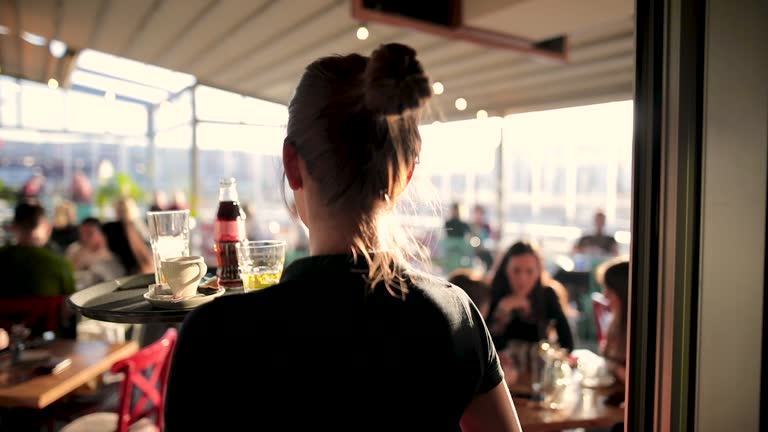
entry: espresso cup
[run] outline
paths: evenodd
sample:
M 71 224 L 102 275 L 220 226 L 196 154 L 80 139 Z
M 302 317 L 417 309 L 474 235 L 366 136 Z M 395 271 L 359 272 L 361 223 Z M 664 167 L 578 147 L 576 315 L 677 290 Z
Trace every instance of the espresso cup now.
M 162 260 L 162 271 L 167 283 L 175 297 L 184 298 L 196 295 L 200 281 L 207 272 L 207 267 L 202 256 L 188 256 L 184 257 L 175 257 Z

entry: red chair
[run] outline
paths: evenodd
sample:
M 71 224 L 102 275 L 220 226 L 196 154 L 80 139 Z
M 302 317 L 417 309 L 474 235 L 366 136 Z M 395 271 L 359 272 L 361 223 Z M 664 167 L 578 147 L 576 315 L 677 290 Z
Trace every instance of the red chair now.
M 62 323 L 65 301 L 65 296 L 25 296 L 23 297 L 5 297 L 0 300 L 0 327 L 5 329 L 10 332 L 11 326 L 15 324 L 21 324 L 31 329 L 34 334 L 40 334 L 46 331 L 57 331 Z
M 101 431 L 133 432 L 138 431 L 162 431 L 164 427 L 164 403 L 167 380 L 170 367 L 170 362 L 177 338 L 177 329 L 169 328 L 162 338 L 131 356 L 115 363 L 110 370 L 114 373 L 124 373 L 125 377 L 121 384 L 119 398 L 118 413 L 99 412 L 86 415 L 77 419 L 63 427 L 60 432 Z M 138 395 L 132 404 L 134 394 Z M 154 421 L 150 421 L 150 416 L 154 416 Z
M 597 330 L 597 334 L 598 342 L 602 345 L 604 343 L 608 326 L 612 318 L 612 314 L 610 311 L 608 302 L 604 295 L 598 292 L 596 292 L 591 294 L 592 304 Z

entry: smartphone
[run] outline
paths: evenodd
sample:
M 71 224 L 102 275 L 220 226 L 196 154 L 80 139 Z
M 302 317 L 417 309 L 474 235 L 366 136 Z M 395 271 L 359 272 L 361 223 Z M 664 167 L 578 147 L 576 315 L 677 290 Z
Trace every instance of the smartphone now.
M 35 373 L 39 375 L 55 374 L 59 373 L 71 365 L 72 362 L 70 358 L 60 357 L 54 356 L 51 357 L 39 366 L 35 368 Z

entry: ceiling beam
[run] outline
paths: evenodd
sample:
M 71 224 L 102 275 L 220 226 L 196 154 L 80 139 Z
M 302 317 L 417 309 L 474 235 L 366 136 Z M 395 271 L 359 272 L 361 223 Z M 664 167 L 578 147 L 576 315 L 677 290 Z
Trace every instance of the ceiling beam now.
M 96 42 L 101 36 L 104 29 L 104 25 L 105 17 L 109 14 L 111 6 L 111 0 L 102 0 L 101 4 L 99 8 L 91 31 L 85 46 L 78 48 L 91 48 L 95 46 Z
M 507 81 L 515 77 L 535 73 L 539 73 L 551 69 L 564 69 L 602 58 L 632 55 L 634 42 L 628 38 L 609 42 L 592 44 L 571 51 L 572 62 L 566 65 L 542 63 L 528 59 L 521 59 L 508 66 L 488 66 L 481 72 L 475 71 L 471 73 L 456 71 L 450 74 L 440 74 L 439 68 L 431 72 L 440 77 L 448 92 L 453 88 L 469 88 L 490 82 Z
M 376 33 L 381 37 L 376 40 L 358 41 L 354 35 L 357 24 L 353 26 L 344 28 L 336 34 L 326 39 L 317 41 L 300 52 L 290 53 L 282 61 L 277 60 L 274 66 L 262 72 L 251 71 L 247 74 L 237 77 L 235 81 L 243 81 L 246 86 L 250 87 L 269 86 L 274 83 L 283 81 L 287 75 L 293 75 L 297 71 L 302 71 L 311 62 L 319 58 L 334 54 L 348 54 L 347 48 L 357 48 L 352 51 L 366 55 L 392 36 L 396 34 L 403 35 L 398 29 L 385 28 Z M 328 47 L 336 47 L 335 52 L 329 52 Z
M 270 35 L 263 34 L 258 44 L 251 44 L 244 50 L 238 51 L 236 56 L 220 63 L 218 69 L 208 71 L 217 75 L 221 81 L 240 81 L 246 78 L 250 78 L 255 72 L 263 73 L 266 66 L 275 66 L 306 49 L 308 43 L 311 47 L 318 40 L 328 40 L 336 37 L 349 29 L 352 24 L 344 21 L 348 10 L 344 3 L 334 2 L 332 7 L 315 10 L 312 14 L 296 16 L 300 21 L 288 23 L 288 28 L 278 29 Z M 350 31 L 349 36 L 353 37 L 354 33 Z
M 55 57 L 49 53 L 46 57 L 46 62 L 41 80 L 45 80 L 49 77 L 55 77 L 60 83 L 65 81 L 65 77 L 62 77 L 61 72 L 61 59 Z M 55 9 L 53 13 L 53 17 L 55 21 L 52 39 L 60 40 L 63 17 L 63 4 L 64 0 L 56 0 L 55 5 Z
M 15 0 L 0 0 L 0 25 L 6 26 L 9 31 L 9 35 L 0 35 L 0 45 L 2 49 L 0 52 L 0 65 L 3 69 L 3 73 L 7 75 L 17 76 L 21 76 L 21 40 L 18 36 L 19 30 L 19 18 Z
M 100 18 L 101 24 L 99 33 L 93 40 L 89 48 L 120 56 L 123 50 L 128 46 L 137 33 L 138 29 L 156 6 L 158 0 L 132 0 L 128 1 L 112 0 L 104 16 Z
M 258 49 L 267 45 L 271 42 L 270 37 L 274 36 L 268 29 L 277 32 L 285 31 L 296 23 L 291 19 L 297 15 L 300 22 L 313 15 L 328 2 L 317 2 L 297 4 L 297 0 L 282 0 L 282 2 L 273 0 L 264 4 L 257 10 L 248 16 L 246 20 L 241 21 L 231 30 L 207 49 L 190 58 L 185 65 L 186 66 L 195 61 L 197 63 L 189 69 L 194 71 L 198 76 L 205 77 L 229 68 L 237 67 L 238 62 L 242 62 L 258 53 Z M 291 13 L 286 13 L 283 7 L 289 3 Z
M 43 37 L 46 42 L 54 38 L 57 18 L 54 14 L 58 12 L 55 0 L 26 0 L 16 2 L 19 15 L 19 32 L 26 32 Z M 40 46 L 24 41 L 21 48 L 22 56 L 22 76 L 28 79 L 41 82 L 48 79 L 46 72 L 48 61 L 50 56 L 47 44 Z
M 192 17 L 180 30 L 171 37 L 165 45 L 158 45 L 157 49 L 154 54 L 151 54 L 148 59 L 150 64 L 160 64 L 161 60 L 166 53 L 171 52 L 183 44 L 188 43 L 187 35 L 191 32 L 196 29 L 205 18 L 208 17 L 219 4 L 219 0 L 208 0 L 207 4 L 199 10 L 197 14 Z
M 333 52 L 326 47 L 318 47 L 309 57 L 302 53 L 301 57 L 295 57 L 285 62 L 270 67 L 270 72 L 264 75 L 255 74 L 253 79 L 243 84 L 244 88 L 260 92 L 262 88 L 269 88 L 273 86 L 281 86 L 288 82 L 294 87 L 305 66 L 317 58 L 337 53 L 347 53 L 342 50 Z M 409 31 L 402 31 L 388 37 L 360 46 L 351 46 L 348 52 L 355 52 L 365 55 L 369 55 L 371 51 L 383 43 L 395 42 L 414 47 L 418 52 L 417 56 L 421 59 L 422 55 L 431 51 L 452 43 L 427 34 Z M 378 26 L 374 28 L 382 27 L 382 30 L 378 30 L 374 33 L 386 33 L 387 26 Z M 271 73 L 273 68 L 285 72 L 279 75 Z M 352 45 L 358 45 L 360 41 L 352 39 Z M 339 45 L 333 46 L 348 46 L 338 41 Z
M 634 62 L 633 56 L 627 55 L 619 57 L 611 57 L 595 61 L 567 67 L 557 68 L 502 81 L 491 82 L 464 89 L 464 92 L 452 90 L 445 94 L 459 97 L 485 99 L 498 95 L 530 88 L 546 89 L 554 83 L 563 82 L 577 82 L 596 76 L 609 76 L 614 73 L 631 70 Z
M 451 77 L 465 75 L 467 68 L 484 70 L 496 72 L 504 68 L 509 68 L 522 65 L 538 65 L 542 68 L 556 65 L 550 64 L 533 62 L 528 57 L 506 54 L 497 50 L 484 50 L 481 54 L 474 56 L 455 56 L 451 58 L 447 58 L 438 64 L 433 64 L 431 70 L 439 69 L 440 79 L 448 82 Z M 575 45 L 571 49 L 568 65 L 578 63 L 598 56 L 603 53 L 623 51 L 632 49 L 634 45 L 632 31 L 611 35 L 605 38 Z
M 124 57 L 130 57 L 129 52 L 134 48 L 134 44 L 139 40 L 143 32 L 145 31 L 153 16 L 161 6 L 165 0 L 153 0 L 151 4 L 138 21 L 137 25 L 131 33 L 129 37 L 121 48 L 117 50 L 117 54 Z

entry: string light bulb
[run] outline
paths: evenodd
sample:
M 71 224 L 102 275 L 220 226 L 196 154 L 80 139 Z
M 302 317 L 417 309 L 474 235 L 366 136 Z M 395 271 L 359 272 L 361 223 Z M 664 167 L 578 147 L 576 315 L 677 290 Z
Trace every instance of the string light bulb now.
M 441 82 L 437 81 L 432 84 L 432 88 L 433 92 L 435 95 L 439 95 L 443 93 L 444 91 L 444 86 Z
M 49 79 L 47 83 L 49 88 L 53 90 L 57 89 L 59 86 L 59 82 L 53 77 Z
M 467 107 L 467 103 L 466 99 L 462 98 L 457 98 L 455 102 L 455 106 L 457 110 L 462 111 L 464 111 Z
M 477 119 L 487 119 L 488 117 L 488 112 L 485 110 L 482 109 L 477 111 L 476 116 Z
M 54 39 L 49 42 L 49 51 L 53 57 L 58 58 L 63 58 L 66 53 L 68 48 L 66 43 Z
M 365 25 L 360 25 L 357 30 L 356 35 L 359 40 L 366 40 L 369 36 L 369 31 Z

